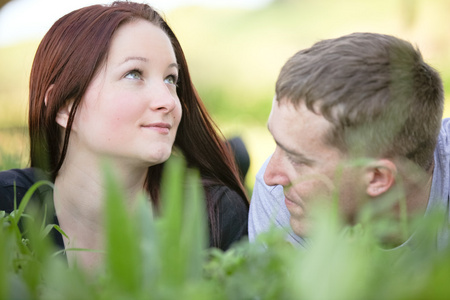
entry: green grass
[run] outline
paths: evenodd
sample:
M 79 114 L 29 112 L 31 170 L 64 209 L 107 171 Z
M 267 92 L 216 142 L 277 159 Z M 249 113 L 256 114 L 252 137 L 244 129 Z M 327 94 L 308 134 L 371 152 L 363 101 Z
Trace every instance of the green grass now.
M 16 128 L 10 128 L 4 129 L 0 128 L 0 171 L 15 168 L 24 168 L 28 163 L 29 152 L 28 141 L 28 133 L 26 128 L 22 127 L 18 127 Z
M 109 185 L 105 213 L 106 238 L 104 263 L 88 274 L 80 268 L 68 268 L 62 256 L 55 256 L 55 250 L 46 236 L 50 227 L 42 226 L 42 216 L 31 210 L 30 189 L 18 210 L 10 215 L 0 213 L 0 299 L 234 299 L 341 299 L 345 300 L 360 299 L 447 299 L 450 294 L 448 279 L 450 275 L 450 248 L 436 251 L 433 234 L 442 224 L 443 214 L 437 214 L 426 220 L 416 220 L 421 225 L 415 236 L 423 242 L 413 249 L 406 247 L 388 251 L 383 249 L 374 232 L 386 225 L 382 222 L 369 222 L 352 227 L 345 227 L 334 210 L 316 208 L 315 213 L 317 222 L 307 249 L 298 249 L 285 242 L 280 231 L 275 230 L 261 236 L 255 244 L 242 241 L 226 252 L 206 248 L 206 215 L 197 173 L 192 170 L 186 170 L 182 160 L 172 157 L 165 172 L 162 195 L 164 206 L 159 215 L 155 217 L 145 198 L 141 197 L 132 208 L 126 206 L 115 179 L 106 167 L 105 172 Z M 25 227 L 17 227 L 20 219 Z M 40 185 L 52 185 L 40 181 Z
M 9 215 L 0 214 L 0 299 L 265 299 L 448 299 L 450 295 L 450 248 L 437 253 L 431 238 L 442 221 L 439 215 L 426 221 L 418 220 L 421 230 L 416 233 L 424 242 L 413 251 L 403 248 L 392 251 L 383 250 L 376 233 L 388 229 L 390 223 L 385 220 L 374 220 L 352 227 L 345 227 L 336 215 L 323 210 L 317 215 L 318 225 L 307 250 L 296 249 L 287 244 L 276 230 L 260 237 L 257 243 L 242 242 L 226 252 L 205 248 L 206 217 L 195 171 L 185 171 L 183 162 L 173 162 L 165 175 L 163 198 L 165 206 L 158 217 L 154 217 L 148 203 L 141 199 L 134 210 L 127 210 L 114 179 L 109 177 L 110 185 L 106 213 L 107 239 L 104 265 L 92 276 L 77 268 L 68 268 L 49 241 L 42 238 L 49 228 L 41 225 L 42 216 L 33 213 L 32 206 Z M 187 56 L 194 82 L 214 118 L 227 136 L 242 134 L 252 158 L 247 184 L 252 187 L 254 175 L 275 146 L 265 127 L 273 95 L 276 77 L 285 60 L 299 49 L 310 46 L 315 41 L 356 31 L 374 31 L 394 34 L 418 44 L 427 60 L 442 73 L 447 96 L 450 84 L 450 41 L 446 36 L 448 3 L 443 0 L 389 1 L 322 0 L 318 1 L 283 1 L 290 4 L 278 4 L 256 11 L 187 8 L 168 13 L 168 20 L 179 37 Z M 25 126 L 29 68 L 37 43 L 32 43 L 0 48 L 0 170 L 26 166 L 28 161 L 28 145 Z M 16 221 L 20 218 L 25 227 L 19 228 Z M 193 189 L 187 190 L 181 188 L 186 182 Z M 450 117 L 447 104 L 445 116 Z

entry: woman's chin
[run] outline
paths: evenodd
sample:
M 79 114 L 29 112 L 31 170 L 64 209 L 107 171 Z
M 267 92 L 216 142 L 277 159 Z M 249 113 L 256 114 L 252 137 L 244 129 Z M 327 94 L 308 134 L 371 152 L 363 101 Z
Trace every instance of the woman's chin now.
M 155 165 L 163 163 L 168 160 L 172 152 L 171 153 L 171 148 L 170 151 L 161 151 L 157 153 L 154 153 L 147 158 L 147 162 L 151 164 L 151 165 Z

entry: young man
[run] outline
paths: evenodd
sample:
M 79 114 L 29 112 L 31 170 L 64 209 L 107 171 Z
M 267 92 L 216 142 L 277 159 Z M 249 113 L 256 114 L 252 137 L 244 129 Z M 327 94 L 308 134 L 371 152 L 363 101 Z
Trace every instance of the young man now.
M 442 206 L 448 213 L 450 170 L 450 149 L 449 145 L 450 123 L 442 118 L 444 100 L 442 82 L 437 72 L 423 61 L 421 54 L 410 43 L 391 36 L 371 33 L 355 33 L 342 37 L 318 42 L 311 47 L 295 54 L 283 67 L 277 81 L 276 92 L 268 122 L 268 128 L 276 143 L 275 151 L 262 167 L 257 176 L 250 207 L 249 222 L 249 237 L 251 241 L 260 233 L 268 230 L 272 224 L 281 227 L 292 227 L 287 238 L 293 243 L 303 244 L 311 228 L 310 210 L 317 202 L 330 203 L 333 195 L 338 195 L 338 208 L 345 221 L 352 223 L 358 222 L 358 214 L 365 204 L 388 199 L 396 200 L 382 213 L 398 219 L 402 213 L 410 216 L 423 214 L 435 207 Z M 385 234 L 391 244 L 398 245 L 405 241 L 398 232 Z M 438 243 L 446 243 L 449 233 L 448 228 L 438 234 Z

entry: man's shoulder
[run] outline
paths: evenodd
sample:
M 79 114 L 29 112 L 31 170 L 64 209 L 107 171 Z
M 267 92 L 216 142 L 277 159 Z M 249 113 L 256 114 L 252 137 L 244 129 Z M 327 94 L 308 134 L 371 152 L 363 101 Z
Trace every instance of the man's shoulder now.
M 436 150 L 438 155 L 443 156 L 449 156 L 450 154 L 450 118 L 447 118 L 442 120 L 442 122 L 440 132 L 438 138 Z
M 256 188 L 257 190 L 262 189 L 269 191 L 273 189 L 273 187 L 271 187 L 265 184 L 264 179 L 264 174 L 271 157 L 270 155 L 264 162 L 258 171 L 255 177 L 255 184 L 254 189 Z
M 263 177 L 268 164 L 270 160 L 272 155 L 270 155 L 264 162 L 261 166 L 256 175 L 256 178 L 259 179 L 263 180 Z
M 440 131 L 440 135 L 450 136 L 450 118 L 446 118 L 442 120 L 441 130 Z
M 261 198 L 257 201 L 267 201 L 272 202 L 274 198 L 280 201 L 284 201 L 283 187 L 279 185 L 274 186 L 270 186 L 265 183 L 264 178 L 264 174 L 271 157 L 271 154 L 265 161 L 257 173 L 255 177 L 255 182 L 253 190 L 252 200 L 253 202 L 253 198 Z

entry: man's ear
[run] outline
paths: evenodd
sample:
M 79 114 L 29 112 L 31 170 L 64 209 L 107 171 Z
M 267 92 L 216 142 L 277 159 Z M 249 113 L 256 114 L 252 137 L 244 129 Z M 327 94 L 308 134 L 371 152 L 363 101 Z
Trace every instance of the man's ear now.
M 67 126 L 71 110 L 72 110 L 73 102 L 73 100 L 68 100 L 59 110 L 56 116 L 56 121 L 61 127 L 66 128 L 67 128 Z
M 397 173 L 397 168 L 394 162 L 388 159 L 380 159 L 372 163 L 366 168 L 365 173 L 366 193 L 371 197 L 376 197 L 386 192 L 395 184 L 395 180 Z

